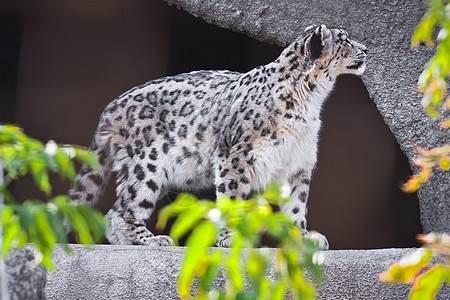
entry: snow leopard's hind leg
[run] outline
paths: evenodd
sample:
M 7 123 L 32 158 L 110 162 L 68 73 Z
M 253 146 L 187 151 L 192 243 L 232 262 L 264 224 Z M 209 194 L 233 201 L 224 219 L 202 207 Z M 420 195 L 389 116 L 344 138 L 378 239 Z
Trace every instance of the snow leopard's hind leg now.
M 115 159 L 113 169 L 117 173 L 116 182 L 116 193 L 118 199 L 106 216 L 110 221 L 110 225 L 107 232 L 107 237 L 111 244 L 127 244 L 157 246 L 168 246 L 174 244 L 170 237 L 162 235 L 155 235 L 145 226 L 153 212 L 157 202 L 165 194 L 167 186 L 167 176 L 163 169 L 153 164 L 151 150 L 149 155 L 145 155 L 145 149 L 141 149 L 139 153 L 131 151 L 127 151 L 127 144 L 122 141 L 122 143 L 116 143 Z

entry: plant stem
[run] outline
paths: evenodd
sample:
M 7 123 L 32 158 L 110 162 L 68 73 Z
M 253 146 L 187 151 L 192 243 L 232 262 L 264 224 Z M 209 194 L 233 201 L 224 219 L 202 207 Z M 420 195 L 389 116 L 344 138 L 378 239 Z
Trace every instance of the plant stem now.
M 6 274 L 5 261 L 4 263 L 3 255 L 1 255 L 3 246 L 3 222 L 0 217 L 1 224 L 0 222 L 0 282 L 1 296 L 1 300 L 9 300 L 8 279 Z M 4 185 L 3 161 L 0 157 L 0 184 Z M 4 204 L 4 199 L 3 194 L 0 193 L 0 213 L 1 215 Z

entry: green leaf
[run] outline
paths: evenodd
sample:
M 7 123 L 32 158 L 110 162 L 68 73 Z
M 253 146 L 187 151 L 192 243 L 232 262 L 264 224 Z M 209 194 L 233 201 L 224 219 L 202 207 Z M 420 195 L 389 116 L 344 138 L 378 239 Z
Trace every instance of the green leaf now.
M 247 272 L 250 278 L 255 281 L 259 281 L 260 279 L 266 275 L 268 263 L 266 257 L 258 252 L 254 249 L 250 249 L 249 252 L 247 264 Z
M 275 300 L 283 300 L 285 299 L 286 291 L 287 287 L 285 282 L 282 280 L 278 280 L 274 285 L 271 292 L 271 296 L 270 299 Z
M 418 277 L 410 292 L 409 300 L 431 300 L 435 298 L 436 294 L 443 283 L 445 279 L 446 272 L 448 272 L 444 265 L 436 264 L 424 273 Z
M 439 120 L 441 118 L 441 114 L 430 104 L 431 105 L 428 105 L 424 108 L 427 114 L 436 120 Z
M 76 174 L 74 166 L 72 161 L 70 157 L 63 151 L 59 149 L 58 149 L 54 155 L 53 154 L 54 161 L 56 164 L 60 172 L 62 179 L 67 178 L 73 181 L 75 178 Z
M 243 290 L 244 286 L 244 282 L 241 261 L 241 255 L 243 240 L 242 236 L 238 233 L 234 233 L 233 238 L 232 244 L 228 258 L 226 261 L 226 265 L 228 273 L 229 278 L 234 291 L 239 292 Z
M 267 299 L 272 300 L 270 299 L 272 298 L 268 297 L 270 292 L 270 280 L 266 276 L 262 276 L 259 285 L 258 298 L 256 299 L 261 300 Z
M 80 213 L 75 209 L 71 205 L 66 207 L 62 206 L 60 208 L 66 217 L 69 222 L 69 224 L 74 231 L 77 237 L 79 242 L 83 244 L 93 244 L 95 243 L 94 239 L 91 235 L 89 227 L 86 221 Z
M 172 227 L 170 231 L 170 235 L 177 244 L 179 240 L 183 236 L 190 230 L 202 219 L 204 214 L 202 210 L 196 205 L 182 212 L 176 220 Z
M 181 298 L 185 299 L 189 297 L 190 293 L 190 286 L 195 275 L 197 269 L 204 267 L 205 257 L 208 256 L 207 251 L 214 243 L 217 233 L 217 228 L 212 222 L 206 221 L 202 221 L 190 235 L 187 241 L 187 245 L 188 247 L 185 253 L 183 267 L 179 279 L 178 292 Z
M 198 283 L 201 289 L 206 292 L 209 291 L 213 282 L 216 278 L 219 272 L 220 268 L 220 263 L 222 259 L 223 255 L 223 251 L 216 251 L 210 255 L 210 259 L 209 264 L 205 273 L 200 278 Z
M 195 196 L 185 193 L 180 193 L 177 197 L 174 203 L 167 206 L 162 209 L 159 214 L 158 222 L 156 225 L 157 230 L 163 230 L 167 223 L 168 219 L 178 215 L 193 205 L 197 202 L 197 198 Z
M 303 275 L 300 268 L 291 268 L 293 267 L 289 268 L 289 272 L 290 282 L 293 289 L 293 294 L 297 296 L 297 299 L 316 299 L 316 293 L 313 285 L 312 284 L 305 281 Z
M 88 166 L 95 171 L 99 171 L 100 167 L 100 164 L 98 158 L 95 153 L 79 147 L 76 147 L 64 146 L 62 151 L 68 151 L 70 152 L 75 151 L 75 158 L 82 163 Z M 69 148 L 71 149 L 66 149 Z
M 30 206 L 31 210 L 30 215 L 31 219 L 29 228 L 28 229 L 28 235 L 31 242 L 36 245 L 38 251 L 42 254 L 42 258 L 41 263 L 47 268 L 51 270 L 55 268 L 51 260 L 51 253 L 53 249 L 56 239 L 51 229 L 45 214 L 42 210 Z
M 1 223 L 2 225 L 6 225 L 11 219 L 14 215 L 14 212 L 12 207 L 8 205 L 5 205 L 1 210 Z
M 92 233 L 93 240 L 97 242 L 103 239 L 107 224 L 106 220 L 102 214 L 94 209 L 88 206 L 84 205 L 79 205 L 78 203 L 77 208 L 78 212 L 83 218 L 90 229 Z
M 7 221 L 3 223 L 3 242 L 2 255 L 5 259 L 6 258 L 10 250 L 15 245 L 13 244 L 14 240 L 16 240 L 19 235 L 20 229 L 20 225 L 16 216 L 14 216 Z
M 432 38 L 433 30 L 436 23 L 436 18 L 435 18 L 430 14 L 425 14 L 425 15 L 415 30 L 411 41 L 413 46 L 416 47 L 423 41 L 428 45 L 426 46 L 432 47 L 434 44 Z
M 22 248 L 27 244 L 29 243 L 28 233 L 27 235 L 26 231 L 25 233 L 21 227 L 21 230 L 18 235 L 17 240 L 17 245 L 16 247 L 20 249 L 21 248 Z
M 0 193 L 3 196 L 6 203 L 15 203 L 15 200 L 12 194 L 7 190 L 5 186 L 0 183 Z M 0 172 L 2 171 L 1 169 Z
M 285 184 L 284 184 L 277 182 L 271 182 L 266 188 L 263 194 L 262 193 L 262 197 L 268 201 L 269 203 L 277 205 L 281 205 L 285 203 L 290 199 L 288 191 L 289 191 L 289 187 Z
M 247 262 L 246 264 L 247 274 L 250 281 L 251 290 L 250 293 L 257 299 L 266 299 L 269 294 L 270 290 L 270 283 L 267 277 L 266 278 L 267 273 L 268 263 L 268 258 L 254 249 L 249 249 Z
M 32 217 L 32 210 L 28 208 L 31 206 L 29 201 L 25 201 L 21 206 L 18 205 L 12 206 L 19 219 L 19 222 L 22 230 L 28 235 Z
M 279 240 L 285 240 L 289 238 L 291 232 L 295 225 L 290 217 L 281 212 L 277 212 L 267 217 L 266 224 L 267 232 L 273 237 Z
M 30 161 L 30 168 L 31 174 L 38 188 L 44 192 L 48 195 L 51 193 L 51 186 L 49 182 L 49 179 L 45 163 L 42 159 L 38 157 Z
M 47 206 L 47 211 L 46 211 L 49 222 L 52 229 L 55 234 L 56 239 L 58 243 L 62 243 L 62 246 L 65 251 L 70 253 L 71 252 L 71 248 L 67 246 L 67 239 L 63 221 L 62 218 L 62 213 L 61 215 L 57 207 L 57 206 L 50 202 Z
M 38 233 L 44 242 L 46 246 L 47 247 L 53 249 L 54 244 L 58 241 L 48 219 L 48 217 L 45 210 L 45 207 L 39 207 L 35 209 L 34 220 L 34 224 L 36 227 L 38 231 Z
M 176 242 L 189 231 L 200 221 L 213 206 L 210 202 L 209 205 L 201 205 L 199 204 L 193 205 L 189 208 L 184 210 L 179 216 L 176 220 L 171 229 L 170 235 L 174 240 Z
M 228 213 L 234 202 L 233 200 L 232 200 L 228 197 L 222 196 L 216 200 L 216 207 L 223 213 Z

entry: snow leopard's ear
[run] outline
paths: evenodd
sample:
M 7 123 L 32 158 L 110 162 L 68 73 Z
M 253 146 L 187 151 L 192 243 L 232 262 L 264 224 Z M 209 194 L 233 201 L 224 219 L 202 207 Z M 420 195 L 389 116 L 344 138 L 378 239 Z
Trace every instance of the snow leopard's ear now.
M 330 47 L 332 35 L 330 30 L 324 25 L 321 25 L 316 27 L 309 40 L 309 52 L 311 56 L 311 58 L 315 60 L 322 56 L 323 52 L 326 52 Z
M 312 30 L 318 26 L 315 24 L 311 24 L 313 25 L 309 25 L 309 26 L 305 28 L 304 32 L 307 32 Z

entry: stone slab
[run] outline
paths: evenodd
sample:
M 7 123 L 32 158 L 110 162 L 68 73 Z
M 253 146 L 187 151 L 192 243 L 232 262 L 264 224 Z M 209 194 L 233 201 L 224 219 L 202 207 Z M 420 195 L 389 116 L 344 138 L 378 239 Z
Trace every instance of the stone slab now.
M 156 247 L 99 245 L 89 248 L 78 245 L 72 245 L 77 255 L 68 257 L 60 248 L 55 251 L 53 257 L 58 268 L 57 272 L 49 272 L 47 276 L 47 285 L 45 290 L 47 299 L 131 299 L 179 299 L 176 290 L 176 281 L 180 268 L 185 247 Z M 325 252 L 326 281 L 320 289 L 319 299 L 381 299 L 407 299 L 409 286 L 388 286 L 378 281 L 376 277 L 390 265 L 413 249 L 383 249 L 381 250 L 331 250 Z M 437 299 L 450 299 L 450 291 L 448 287 L 441 291 Z M 275 249 L 266 249 L 259 250 L 273 253 Z M 223 278 L 219 281 L 223 283 Z

